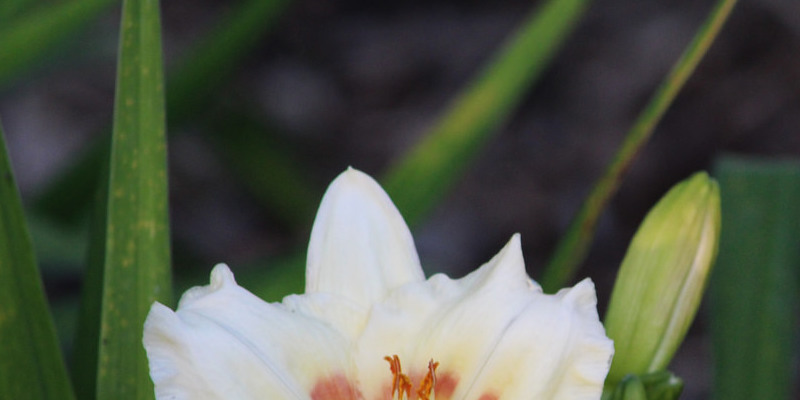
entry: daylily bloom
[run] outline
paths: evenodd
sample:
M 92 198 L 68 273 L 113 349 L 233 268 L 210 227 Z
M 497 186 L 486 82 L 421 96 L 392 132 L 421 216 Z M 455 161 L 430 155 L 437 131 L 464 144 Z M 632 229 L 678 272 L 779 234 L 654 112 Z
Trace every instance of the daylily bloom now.
M 306 294 L 288 296 L 280 303 L 269 304 L 237 285 L 229 268 L 221 264 L 212 269 L 210 285 L 186 291 L 175 312 L 158 303 L 153 305 L 144 327 L 144 342 L 157 399 L 309 399 L 313 400 L 454 399 L 494 400 L 501 399 L 599 399 L 614 349 L 598 319 L 594 286 L 588 279 L 548 296 L 526 274 L 518 234 L 490 261 L 460 280 L 437 274 L 425 280 L 409 229 L 387 195 L 371 177 L 350 168 L 331 184 L 323 199 L 312 230 L 307 260 Z

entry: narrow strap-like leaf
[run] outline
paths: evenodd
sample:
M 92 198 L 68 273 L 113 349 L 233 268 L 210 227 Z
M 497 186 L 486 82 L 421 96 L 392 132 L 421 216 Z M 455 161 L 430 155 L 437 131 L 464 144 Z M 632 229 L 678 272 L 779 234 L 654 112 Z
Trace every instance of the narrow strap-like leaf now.
M 452 105 L 425 138 L 390 170 L 383 181 L 386 190 L 409 223 L 413 224 L 440 199 L 489 138 L 514 110 L 523 96 L 544 70 L 579 20 L 588 4 L 588 0 L 550 0 L 537 9 L 491 62 L 485 70 Z
M 95 394 L 97 399 L 152 399 L 154 394 L 142 341 L 143 322 L 154 300 L 169 303 L 171 288 L 167 196 L 165 121 L 159 7 L 158 0 L 124 0 L 115 101 L 114 122 L 109 159 L 107 189 L 105 196 L 104 222 L 99 230 L 104 236 L 92 238 L 102 242 L 91 259 L 99 264 L 90 265 L 86 285 L 90 293 L 99 293 L 99 297 L 88 298 L 84 306 L 90 309 L 99 303 L 99 318 L 93 322 L 99 330 L 97 345 Z M 90 318 L 80 322 L 90 327 L 94 324 Z
M 591 244 L 598 218 L 619 186 L 623 176 L 642 147 L 650 137 L 656 126 L 719 33 L 737 0 L 718 0 L 717 4 L 645 108 L 639 115 L 602 177 L 597 181 L 562 238 L 546 268 L 540 282 L 546 292 L 553 292 L 564 286 L 574 275 L 578 267 L 582 263 Z
M 0 399 L 51 399 L 55 400 L 73 398 L 67 373 L 57 340 L 54 326 L 45 297 L 19 195 L 12 172 L 1 127 L 0 128 Z
M 728 158 L 719 162 L 716 168 L 722 199 L 722 230 L 718 262 L 711 281 L 711 308 L 710 312 L 714 355 L 714 398 L 729 400 L 759 399 L 786 400 L 792 398 L 797 370 L 799 308 L 800 278 L 800 162 L 759 161 Z
M 97 385 L 98 399 L 148 399 L 154 396 L 149 375 L 146 356 L 141 342 L 143 323 L 153 301 L 169 301 L 171 291 L 166 162 L 164 87 L 158 0 L 124 0 L 123 7 L 113 129 L 109 170 L 109 186 L 107 196 L 105 252 Z

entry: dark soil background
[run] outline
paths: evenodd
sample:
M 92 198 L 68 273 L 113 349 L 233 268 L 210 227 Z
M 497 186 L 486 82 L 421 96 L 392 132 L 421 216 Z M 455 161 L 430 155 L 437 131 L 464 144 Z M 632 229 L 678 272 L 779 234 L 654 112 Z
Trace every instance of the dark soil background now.
M 470 78 L 474 75 L 537 2 L 505 0 L 491 2 L 442 0 L 395 2 L 297 0 L 218 95 L 220 103 L 242 108 L 271 129 L 266 135 L 288 149 L 320 196 L 328 182 L 350 164 L 377 177 L 421 137 Z M 605 168 L 630 125 L 713 6 L 713 1 L 645 1 L 597 0 L 540 81 L 445 199 L 414 232 L 422 263 L 429 272 L 443 271 L 460 276 L 488 260 L 516 232 L 521 232 L 529 272 L 535 279 L 589 188 Z M 615 272 L 633 233 L 647 211 L 670 186 L 697 170 L 710 170 L 718 156 L 727 153 L 772 158 L 800 157 L 800 2 L 793 0 L 755 0 L 738 4 L 724 30 L 633 165 L 625 181 L 600 222 L 596 242 L 579 276 L 590 276 L 597 284 L 601 307 L 607 302 Z M 0 93 L 0 111 L 15 169 L 25 200 L 32 201 L 111 119 L 119 9 L 87 28 L 87 33 L 44 66 Z M 205 111 L 190 124 L 176 127 L 170 143 L 171 201 L 176 269 L 196 268 L 207 272 L 215 262 L 225 261 L 235 267 L 305 247 L 311 215 L 305 227 L 291 227 L 258 203 L 203 133 Z M 169 66 L 230 7 L 224 1 L 170 0 L 162 3 L 166 62 Z M 708 398 L 712 372 L 704 309 L 672 367 L 687 383 L 684 399 Z M 67 273 L 45 279 L 55 301 L 76 294 L 80 275 Z

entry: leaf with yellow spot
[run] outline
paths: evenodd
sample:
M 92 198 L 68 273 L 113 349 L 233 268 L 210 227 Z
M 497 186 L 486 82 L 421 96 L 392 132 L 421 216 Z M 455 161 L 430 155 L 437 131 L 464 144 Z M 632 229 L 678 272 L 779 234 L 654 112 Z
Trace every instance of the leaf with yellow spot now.
M 166 166 L 165 121 L 159 7 L 157 0 L 124 0 L 113 130 L 109 153 L 106 186 L 102 192 L 91 244 L 81 320 L 76 348 L 83 355 L 77 362 L 75 380 L 81 398 L 118 399 L 152 399 L 154 394 L 148 371 L 147 360 L 141 341 L 143 323 L 153 301 L 170 302 L 171 292 Z

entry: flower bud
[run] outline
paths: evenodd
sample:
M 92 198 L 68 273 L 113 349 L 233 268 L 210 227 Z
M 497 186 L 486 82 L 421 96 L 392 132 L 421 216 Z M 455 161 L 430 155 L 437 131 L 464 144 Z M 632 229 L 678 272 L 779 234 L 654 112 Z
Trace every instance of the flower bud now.
M 616 384 L 628 373 L 640 375 L 665 369 L 684 337 L 698 309 L 717 252 L 720 227 L 720 202 L 718 185 L 706 173 L 700 172 L 673 187 L 648 214 L 633 239 L 620 268 L 605 319 L 606 334 L 615 341 L 615 356 L 606 384 Z

